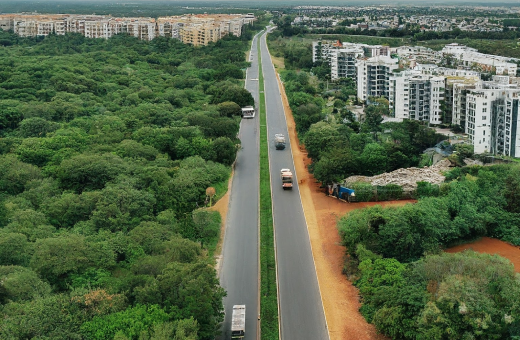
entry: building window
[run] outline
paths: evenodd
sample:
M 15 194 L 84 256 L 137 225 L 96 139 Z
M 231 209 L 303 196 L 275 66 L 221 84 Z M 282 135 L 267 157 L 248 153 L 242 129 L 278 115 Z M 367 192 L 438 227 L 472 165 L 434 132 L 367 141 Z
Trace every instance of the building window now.
M 487 118 L 487 116 L 482 116 L 482 120 L 486 120 Z
M 487 111 L 487 108 L 483 108 L 482 111 L 484 113 L 488 112 Z

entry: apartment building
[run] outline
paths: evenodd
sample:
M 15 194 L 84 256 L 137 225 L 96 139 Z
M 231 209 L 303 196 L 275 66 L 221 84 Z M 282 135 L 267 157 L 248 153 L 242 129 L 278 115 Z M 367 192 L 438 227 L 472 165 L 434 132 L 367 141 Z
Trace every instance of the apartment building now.
M 356 65 L 357 59 L 364 57 L 364 49 L 360 46 L 350 46 L 343 48 L 337 49 L 332 51 L 330 55 L 331 75 L 331 80 L 336 80 L 340 78 L 351 78 L 356 79 L 357 73 Z
M 404 119 L 410 119 L 424 121 L 430 124 L 438 124 L 442 123 L 443 115 L 442 104 L 444 100 L 445 90 L 445 77 L 439 76 L 421 74 L 419 70 L 411 70 L 390 76 L 389 101 L 390 107 L 390 111 L 395 118 Z
M 445 45 L 441 52 L 445 55 L 451 55 L 459 61 L 464 67 L 471 67 L 478 66 L 483 71 L 490 72 L 494 72 L 499 75 L 503 75 L 516 76 L 518 66 L 513 61 L 517 61 L 520 59 L 513 58 L 480 53 L 476 49 L 454 43 Z
M 398 59 L 393 58 L 386 56 L 379 56 L 370 58 L 357 60 L 356 66 L 357 70 L 357 95 L 360 100 L 365 101 L 369 96 L 389 98 L 390 82 L 390 76 L 394 70 L 398 68 Z
M 520 135 L 519 131 L 520 125 L 519 111 L 520 107 L 520 90 L 516 89 L 510 89 L 499 93 L 499 98 L 493 102 L 491 118 L 491 124 L 492 128 L 491 133 L 490 148 L 490 152 L 497 155 L 502 155 L 514 157 L 520 157 Z
M 15 33 L 23 37 L 44 36 L 52 33 L 62 35 L 68 32 L 78 33 L 90 38 L 109 38 L 116 34 L 124 33 L 129 34 L 143 40 L 151 40 L 158 36 L 165 36 L 198 46 L 217 41 L 227 34 L 240 36 L 244 25 L 253 23 L 255 18 L 253 13 L 246 14 L 214 14 L 190 15 L 170 17 L 162 17 L 157 19 L 140 17 L 134 18 L 116 18 L 108 16 L 62 14 L 58 15 L 22 15 L 16 14 L 0 15 L 0 28 L 7 29 L 13 29 Z
M 344 45 L 339 41 L 334 42 L 326 41 L 312 41 L 313 60 L 313 64 L 319 61 L 331 62 L 332 55 L 335 51 Z

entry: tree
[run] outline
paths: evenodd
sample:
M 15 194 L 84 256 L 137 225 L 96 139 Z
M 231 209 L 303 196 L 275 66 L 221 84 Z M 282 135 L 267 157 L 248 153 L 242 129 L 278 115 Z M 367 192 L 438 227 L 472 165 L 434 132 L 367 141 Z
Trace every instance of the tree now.
M 199 335 L 201 339 L 209 339 L 214 337 L 217 330 L 219 322 L 223 321 L 223 310 L 222 299 L 225 295 L 224 290 L 218 285 L 218 281 L 213 267 L 207 265 L 206 261 L 201 260 L 190 264 L 182 264 L 173 262 L 169 264 L 162 274 L 158 276 L 157 281 L 158 288 L 162 295 L 162 300 L 165 305 L 172 306 L 172 312 L 178 313 L 178 318 L 182 318 L 182 315 L 192 315 L 199 325 Z
M 54 122 L 50 122 L 42 118 L 38 117 L 33 117 L 31 118 L 27 118 L 21 121 L 19 126 L 18 131 L 21 137 L 25 138 L 30 137 L 45 137 L 47 133 L 57 130 L 60 126 L 59 124 Z
M 56 177 L 60 182 L 61 186 L 66 189 L 72 189 L 79 193 L 85 190 L 94 190 L 101 189 L 110 181 L 116 178 L 117 176 L 126 172 L 127 166 L 121 158 L 112 154 L 94 155 L 82 154 L 63 161 L 57 169 Z
M 32 249 L 32 244 L 28 243 L 27 236 L 19 233 L 2 232 L 0 235 L 0 266 L 19 265 L 24 266 L 28 264 L 30 257 Z
M 0 191 L 3 191 L 8 194 L 13 195 L 23 192 L 26 184 L 32 180 L 40 179 L 42 176 L 40 171 L 37 167 L 20 161 L 13 155 L 0 155 Z
M 305 134 L 304 143 L 309 157 L 316 161 L 320 159 L 320 154 L 328 151 L 331 147 L 340 142 L 341 138 L 336 124 L 332 124 L 325 122 L 319 122 L 312 125 L 309 129 Z
M 216 104 L 232 101 L 239 105 L 241 107 L 250 106 L 254 106 L 254 100 L 250 92 L 244 88 L 226 81 L 215 84 L 207 89 L 207 93 L 213 96 L 211 102 L 211 103 Z
M 365 146 L 362 153 L 359 158 L 360 163 L 362 164 L 362 168 L 366 174 L 371 175 L 376 175 L 382 173 L 387 169 L 388 155 L 385 149 L 382 145 L 375 143 L 370 143 Z
M 149 192 L 136 189 L 129 182 L 120 182 L 120 183 L 108 185 L 101 193 L 95 209 L 92 213 L 91 220 L 96 229 L 106 229 L 114 232 L 121 231 L 128 231 L 137 226 L 140 222 L 151 218 L 156 201 L 155 197 Z
M 87 243 L 83 237 L 75 235 L 63 235 L 63 237 L 42 239 L 37 240 L 34 246 L 34 253 L 30 262 L 30 267 L 46 280 L 59 289 L 64 289 L 66 284 L 66 278 L 71 274 L 79 273 L 91 266 L 95 266 L 109 268 L 115 264 L 114 259 L 114 254 L 108 249 L 99 248 Z
M 235 161 L 237 152 L 237 148 L 235 144 L 227 137 L 219 137 L 213 142 L 212 147 L 214 154 L 213 161 L 221 163 L 225 165 L 231 165 Z
M 201 247 L 203 247 L 204 243 L 208 243 L 212 240 L 217 239 L 220 229 L 221 224 L 221 220 L 220 213 L 216 211 L 209 211 L 205 209 L 198 209 L 193 212 L 192 216 L 194 223 L 195 228 L 197 232 L 198 236 L 197 238 L 201 241 Z
M 388 102 L 383 98 L 377 98 L 374 103 L 370 104 L 365 107 L 365 115 L 362 126 L 362 130 L 368 132 L 372 132 L 374 133 L 381 130 L 380 124 L 381 124 L 383 120 L 383 115 L 388 115 Z
M 234 102 L 228 101 L 229 102 L 225 102 L 219 103 L 217 107 L 220 114 L 222 116 L 228 117 L 239 116 L 241 115 L 241 108 L 238 104 Z
M 84 323 L 81 327 L 81 333 L 89 339 L 100 340 L 110 340 L 114 339 L 115 335 L 120 332 L 129 339 L 134 340 L 138 340 L 142 333 L 148 334 L 156 325 L 162 324 L 170 319 L 167 313 L 157 305 L 152 305 L 148 306 L 142 305 L 137 305 L 120 312 L 99 317 L 95 317 L 90 321 Z
M 0 278 L 2 282 L 2 287 L 0 295 L 0 300 L 4 305 L 10 302 L 18 302 L 29 301 L 34 299 L 48 297 L 51 293 L 51 288 L 49 284 L 41 280 L 35 272 L 27 268 L 16 266 L 0 266 Z

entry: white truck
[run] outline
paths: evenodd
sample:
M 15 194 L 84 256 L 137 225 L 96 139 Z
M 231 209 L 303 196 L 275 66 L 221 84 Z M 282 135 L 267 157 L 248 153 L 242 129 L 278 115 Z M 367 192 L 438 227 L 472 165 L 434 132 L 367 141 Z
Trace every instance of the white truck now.
M 275 134 L 275 146 L 276 150 L 281 150 L 285 149 L 286 144 L 285 137 L 283 134 Z
M 245 305 L 234 305 L 233 308 L 232 317 L 231 339 L 240 339 L 244 338 L 245 334 Z
M 284 190 L 293 188 L 293 175 L 290 169 L 284 168 L 285 169 L 281 169 L 281 174 L 282 186 Z
M 245 118 L 254 118 L 255 116 L 255 108 L 252 106 L 247 106 L 241 109 L 242 113 L 242 117 Z

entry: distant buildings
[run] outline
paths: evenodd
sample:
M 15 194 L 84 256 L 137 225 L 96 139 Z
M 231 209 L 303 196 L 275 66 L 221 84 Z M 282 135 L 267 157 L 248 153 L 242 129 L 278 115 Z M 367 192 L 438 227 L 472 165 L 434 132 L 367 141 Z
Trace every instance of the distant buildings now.
M 445 45 L 441 52 L 445 55 L 451 55 L 463 64 L 463 66 L 470 67 L 474 65 L 480 67 L 482 71 L 493 72 L 500 75 L 516 76 L 517 72 L 517 64 L 510 62 L 518 59 L 480 53 L 475 49 L 455 43 Z
M 103 38 L 108 39 L 114 35 L 123 33 L 131 35 L 143 40 L 151 40 L 158 36 L 170 37 L 195 46 L 206 45 L 211 42 L 215 42 L 229 34 L 240 36 L 244 25 L 252 23 L 255 19 L 254 14 L 214 14 L 192 15 L 153 18 L 117 18 L 109 16 L 60 14 L 47 15 L 7 14 L 0 16 L 0 28 L 7 30 L 12 30 L 17 34 L 24 37 L 44 36 L 53 33 L 59 35 L 63 35 L 68 32 L 78 33 L 89 38 Z

